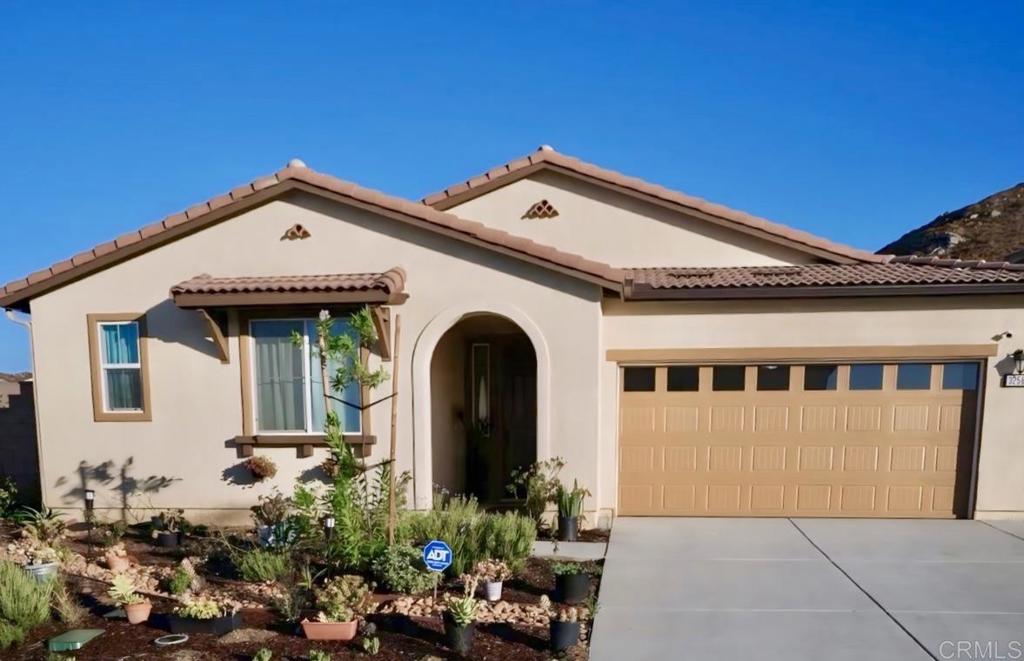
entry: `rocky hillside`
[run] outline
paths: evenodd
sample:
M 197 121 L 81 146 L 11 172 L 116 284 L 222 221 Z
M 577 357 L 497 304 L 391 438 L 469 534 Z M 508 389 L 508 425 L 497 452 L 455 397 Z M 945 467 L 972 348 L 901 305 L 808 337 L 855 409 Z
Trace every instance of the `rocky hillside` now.
M 1015 252 L 1024 250 L 1024 182 L 1011 188 L 987 197 L 982 200 L 958 210 L 944 213 L 929 223 L 908 233 L 877 252 L 884 254 L 937 256 L 964 259 L 1004 260 Z

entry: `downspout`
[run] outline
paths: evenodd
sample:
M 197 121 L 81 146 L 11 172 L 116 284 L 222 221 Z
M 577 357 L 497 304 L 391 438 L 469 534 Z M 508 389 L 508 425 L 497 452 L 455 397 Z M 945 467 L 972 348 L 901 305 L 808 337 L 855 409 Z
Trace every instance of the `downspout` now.
M 45 496 L 46 491 L 45 487 L 46 483 L 43 467 L 43 454 L 41 444 L 42 429 L 40 420 L 39 393 L 39 383 L 36 369 L 35 346 L 32 321 L 17 317 L 14 310 L 7 308 L 5 312 L 6 317 L 12 322 L 26 329 L 30 345 L 30 368 L 32 376 L 32 384 L 33 410 L 35 421 L 35 430 L 40 489 L 40 501 L 44 508 L 47 507 Z

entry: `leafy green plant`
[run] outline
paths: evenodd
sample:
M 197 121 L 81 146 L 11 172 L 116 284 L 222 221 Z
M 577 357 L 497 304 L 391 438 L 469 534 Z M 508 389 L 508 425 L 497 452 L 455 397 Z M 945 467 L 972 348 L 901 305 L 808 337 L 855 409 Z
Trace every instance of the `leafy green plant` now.
M 560 517 L 577 517 L 581 516 L 585 497 L 591 496 L 590 492 L 586 489 L 579 486 L 578 481 L 574 480 L 572 489 L 568 489 L 560 483 L 556 487 L 556 500 L 558 508 L 558 513 Z
M 15 513 L 18 493 L 17 487 L 15 483 L 10 477 L 4 476 L 0 476 L 0 519 L 7 519 Z
M 539 527 L 541 525 L 543 516 L 549 504 L 555 502 L 556 492 L 559 485 L 558 475 L 565 465 L 565 461 L 560 457 L 554 457 L 544 461 L 536 462 L 525 468 L 520 467 L 512 472 L 511 481 L 507 488 L 510 494 L 518 498 L 525 498 L 525 506 L 528 514 Z
M 56 613 L 59 620 L 70 627 L 78 627 L 84 620 L 89 611 L 80 603 L 65 581 L 55 581 L 52 590 L 52 608 Z
M 123 574 L 114 575 L 111 586 L 108 591 L 108 595 L 117 606 L 122 607 L 137 604 L 144 603 L 146 600 L 145 596 L 136 591 L 136 587 L 131 579 L 127 576 Z
M 308 564 L 302 564 L 297 567 L 293 566 L 281 581 L 284 590 L 273 601 L 273 606 L 287 622 L 299 622 L 304 612 L 312 609 L 315 605 L 313 589 L 316 577 Z
M 330 653 L 322 650 L 311 650 L 309 653 L 309 661 L 331 661 L 332 658 Z
M 20 642 L 31 629 L 49 620 L 51 598 L 54 581 L 38 582 L 19 566 L 9 561 L 0 561 L 0 647 Z
M 273 655 L 272 651 L 266 648 L 261 648 L 252 656 L 252 661 L 271 661 Z
M 172 574 L 164 581 L 167 592 L 173 595 L 180 595 L 186 592 L 191 586 L 193 578 L 192 574 L 185 568 L 179 565 L 174 570 Z
M 187 618 L 205 620 L 228 616 L 237 611 L 237 605 L 207 597 L 197 597 L 183 602 L 181 606 L 175 608 L 174 613 L 179 616 Z
M 375 609 L 371 584 L 367 584 L 362 577 L 354 575 L 345 575 L 328 580 L 324 586 L 315 591 L 317 609 L 318 607 L 317 621 L 324 622 L 349 622 L 369 613 Z
M 157 532 L 180 532 L 185 533 L 189 532 L 192 527 L 184 515 L 184 510 L 179 508 L 166 510 L 157 516 L 153 524 L 152 536 L 155 538 Z
M 287 571 L 288 557 L 281 553 L 260 549 L 252 549 L 237 553 L 234 559 L 237 569 L 243 580 L 251 582 L 266 582 L 279 580 Z
M 435 584 L 435 576 L 428 572 L 423 564 L 421 551 L 411 546 L 405 545 L 395 545 L 387 548 L 371 562 L 371 571 L 376 581 L 384 588 L 396 593 L 417 594 L 432 589 Z
M 108 548 L 120 543 L 127 531 L 127 523 L 120 521 L 103 523 L 96 526 L 93 534 L 95 535 L 97 540 L 103 547 Z
M 594 575 L 600 575 L 601 569 L 599 566 L 591 562 L 559 561 L 553 561 L 550 566 L 551 570 L 556 576 L 561 575 L 583 574 Z
M 478 579 L 474 576 L 466 576 L 463 581 L 464 585 L 464 592 L 462 597 L 451 597 L 447 604 L 447 610 L 456 625 L 462 627 L 468 626 L 475 621 L 479 605 L 474 596 L 478 585 Z
M 376 636 L 364 636 L 361 640 L 361 645 L 364 652 L 369 655 L 374 656 L 378 654 L 381 646 L 380 639 Z

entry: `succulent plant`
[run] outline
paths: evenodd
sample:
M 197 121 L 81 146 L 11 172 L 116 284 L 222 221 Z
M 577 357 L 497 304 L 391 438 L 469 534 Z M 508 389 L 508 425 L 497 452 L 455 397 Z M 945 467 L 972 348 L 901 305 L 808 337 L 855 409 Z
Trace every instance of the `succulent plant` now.
M 108 595 L 114 602 L 117 606 L 122 607 L 136 604 L 145 603 L 147 600 L 142 594 L 138 593 L 132 580 L 127 576 L 123 574 L 119 574 L 114 576 L 111 587 L 108 591 Z

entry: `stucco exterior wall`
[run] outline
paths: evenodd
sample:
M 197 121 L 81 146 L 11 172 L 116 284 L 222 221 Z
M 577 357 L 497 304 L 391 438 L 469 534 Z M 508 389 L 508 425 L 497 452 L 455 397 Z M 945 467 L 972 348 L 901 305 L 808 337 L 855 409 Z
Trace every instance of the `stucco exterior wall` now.
M 950 297 L 783 301 L 758 301 L 678 303 L 628 303 L 605 301 L 603 325 L 603 349 L 656 349 L 671 348 L 861 346 L 984 344 L 993 342 L 993 337 L 1009 329 L 1015 337 L 998 341 L 998 355 L 989 361 L 983 377 L 985 390 L 975 512 L 977 518 L 1024 517 L 1024 489 L 1020 489 L 1020 475 L 1024 474 L 1024 415 L 1024 389 L 1002 388 L 1000 375 L 1013 367 L 1005 356 L 1024 344 L 1024 310 L 1019 296 L 991 296 L 983 297 Z M 618 371 L 615 363 L 604 360 L 602 370 L 602 427 L 600 469 L 602 507 L 614 507 L 617 468 L 616 427 L 613 411 L 617 411 Z
M 168 294 L 169 286 L 201 273 L 227 276 L 377 272 L 399 265 L 406 269 L 408 301 L 392 311 L 402 316 L 398 458 L 400 471 L 415 469 L 416 504 L 429 504 L 431 463 L 413 427 L 414 408 L 431 406 L 414 398 L 415 380 L 430 379 L 429 368 L 417 375 L 411 366 L 420 336 L 431 320 L 450 309 L 487 310 L 499 304 L 534 325 L 549 347 L 551 400 L 549 424 L 550 452 L 569 458 L 568 476 L 595 483 L 600 339 L 600 289 L 589 284 L 356 209 L 301 194 L 292 194 L 35 299 L 31 308 L 37 363 L 37 397 L 42 445 L 41 468 L 44 500 L 49 506 L 80 507 L 85 486 L 97 489 L 97 507 L 114 513 L 125 504 L 135 509 L 182 507 L 195 519 L 247 520 L 249 506 L 275 485 L 289 493 L 295 477 L 316 467 L 327 453 L 319 448 L 313 458 L 298 459 L 293 448 L 259 449 L 278 463 L 278 476 L 273 481 L 254 485 L 232 483 L 245 473 L 230 442 L 243 428 L 238 335 L 230 336 L 231 363 L 221 364 L 198 313 L 176 309 Z M 146 312 L 149 329 L 149 368 L 152 403 L 152 422 L 93 422 L 86 314 L 104 312 Z M 372 431 L 379 439 L 371 461 L 387 453 L 390 406 L 382 405 L 373 410 Z M 301 222 L 313 236 L 303 241 L 281 241 L 284 231 Z
M 451 208 L 451 212 L 557 248 L 619 267 L 732 266 L 751 266 L 808 263 L 812 260 L 807 254 L 732 230 L 571 177 L 550 171 L 540 171 L 530 176 L 484 194 Z M 522 217 L 531 206 L 542 199 L 548 200 L 560 212 L 556 218 L 530 219 Z

